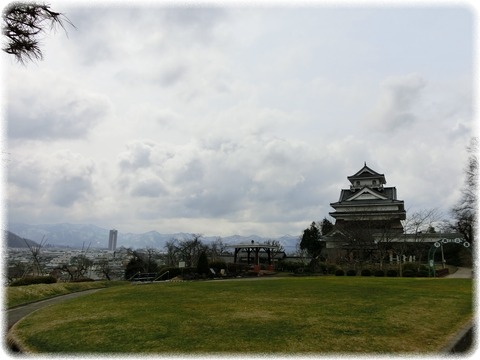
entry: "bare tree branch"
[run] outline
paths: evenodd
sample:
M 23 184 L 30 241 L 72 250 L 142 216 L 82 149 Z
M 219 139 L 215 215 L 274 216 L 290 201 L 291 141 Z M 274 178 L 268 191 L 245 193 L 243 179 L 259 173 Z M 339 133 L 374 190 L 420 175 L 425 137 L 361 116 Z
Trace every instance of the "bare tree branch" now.
M 32 2 L 13 2 L 5 7 L 3 13 L 3 25 L 2 32 L 7 40 L 6 46 L 2 49 L 7 53 L 15 56 L 20 63 L 24 64 L 28 61 L 40 60 L 43 59 L 43 54 L 41 49 L 39 36 L 48 30 L 52 31 L 60 27 L 67 33 L 65 27 L 66 23 L 74 27 L 74 26 L 64 14 L 57 12 L 51 10 L 49 5 Z

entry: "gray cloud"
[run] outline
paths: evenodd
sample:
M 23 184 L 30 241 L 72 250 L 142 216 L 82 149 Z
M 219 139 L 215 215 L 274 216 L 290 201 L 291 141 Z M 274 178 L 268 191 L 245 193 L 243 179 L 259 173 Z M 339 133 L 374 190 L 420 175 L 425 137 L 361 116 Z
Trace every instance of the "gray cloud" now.
M 154 147 L 154 143 L 146 141 L 147 142 L 141 142 L 135 141 L 127 144 L 127 150 L 119 155 L 119 166 L 124 170 L 134 170 L 140 168 L 147 167 L 151 165 L 150 158 Z
M 50 198 L 53 204 L 63 207 L 69 207 L 78 201 L 86 197 L 92 190 L 92 186 L 91 179 L 87 177 L 75 176 L 73 177 L 64 177 L 55 181 L 52 186 L 50 194 Z
M 160 180 L 161 179 L 150 178 L 152 179 L 139 180 L 133 187 L 130 193 L 132 196 L 139 197 L 145 197 L 156 198 L 166 193 L 164 186 Z
M 416 110 L 415 106 L 418 102 L 422 91 L 426 85 L 426 81 L 422 77 L 417 74 L 412 74 L 404 76 L 389 78 L 383 82 L 381 88 L 382 92 L 378 102 L 370 116 L 369 122 L 372 127 L 378 130 L 387 132 L 396 130 L 403 127 L 408 127 L 415 123 L 417 119 Z
M 72 84 L 62 79 L 52 79 L 47 72 L 43 74 L 43 83 L 38 82 L 33 85 L 26 85 L 29 81 L 28 76 L 18 74 L 18 81 L 10 89 L 6 110 L 7 129 L 9 138 L 14 139 L 35 139 L 39 140 L 70 139 L 81 138 L 87 136 L 97 124 L 107 117 L 111 109 L 109 102 L 106 97 L 79 89 L 71 86 Z

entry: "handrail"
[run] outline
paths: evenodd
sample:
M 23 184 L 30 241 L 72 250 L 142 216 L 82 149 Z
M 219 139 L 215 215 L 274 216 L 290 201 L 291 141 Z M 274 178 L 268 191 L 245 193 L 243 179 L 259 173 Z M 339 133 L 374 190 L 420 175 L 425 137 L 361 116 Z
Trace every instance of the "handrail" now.
M 139 270 L 138 272 L 133 275 L 133 276 L 126 280 L 129 281 L 133 278 L 141 273 Z
M 164 276 L 165 274 L 169 274 L 169 271 L 167 271 L 163 273 L 154 279 L 153 281 L 155 281 L 160 278 Z

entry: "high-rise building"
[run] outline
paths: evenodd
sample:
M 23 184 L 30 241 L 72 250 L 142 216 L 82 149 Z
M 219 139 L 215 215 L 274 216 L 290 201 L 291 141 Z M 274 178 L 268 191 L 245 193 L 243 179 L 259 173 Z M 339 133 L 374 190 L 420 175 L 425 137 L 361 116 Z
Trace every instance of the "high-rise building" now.
M 109 237 L 108 250 L 116 251 L 117 239 L 117 235 L 118 231 L 114 229 L 111 229 L 109 233 Z

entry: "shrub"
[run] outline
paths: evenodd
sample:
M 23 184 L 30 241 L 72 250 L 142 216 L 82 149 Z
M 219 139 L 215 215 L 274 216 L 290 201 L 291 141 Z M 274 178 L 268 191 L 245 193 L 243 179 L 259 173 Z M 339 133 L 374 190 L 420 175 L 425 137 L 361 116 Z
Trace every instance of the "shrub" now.
M 249 266 L 248 264 L 244 264 L 228 263 L 227 266 L 227 270 L 229 274 L 237 275 L 245 272 L 248 271 Z
M 418 265 L 414 263 L 406 263 L 402 265 L 402 268 L 403 272 L 407 271 L 412 271 L 416 273 L 417 271 Z
M 397 271 L 393 269 L 391 269 L 387 271 L 387 276 L 390 277 L 397 277 Z
M 306 265 L 299 261 L 281 261 L 279 265 L 279 269 L 281 269 L 284 271 L 290 272 L 294 272 L 294 273 L 298 271 L 298 269 L 302 268 L 302 270 L 305 266 Z
M 295 269 L 294 272 L 296 274 L 303 274 L 305 272 L 305 268 L 303 267 L 299 267 Z
M 198 260 L 197 267 L 197 272 L 200 274 L 204 274 L 207 276 L 211 273 L 210 270 L 209 261 L 208 263 L 208 258 L 205 251 L 203 251 L 200 255 Z
M 447 268 L 443 269 L 440 269 L 436 270 L 436 277 L 443 277 L 449 274 L 449 269 Z
M 92 282 L 96 280 L 89 278 L 81 278 L 79 279 L 72 280 L 69 282 Z
M 347 271 L 346 275 L 349 276 L 356 276 L 356 270 L 351 269 Z
M 332 264 L 327 266 L 327 273 L 330 274 L 335 274 L 338 269 L 338 267 L 336 265 Z
M 419 270 L 417 274 L 418 277 L 428 277 L 429 275 L 429 274 L 428 270 L 422 270 L 424 269 L 420 270 Z
M 383 277 L 385 276 L 385 272 L 382 270 L 377 270 L 374 272 L 374 276 L 377 277 Z
M 344 276 L 344 271 L 342 269 L 338 269 L 335 271 L 335 275 L 338 276 Z
M 367 277 L 372 275 L 371 270 L 369 269 L 362 269 L 361 274 L 361 276 L 367 276 Z
M 33 276 L 29 277 L 25 277 L 14 281 L 9 285 L 12 286 L 20 286 L 36 284 L 45 284 L 56 283 L 57 281 L 55 277 L 51 276 Z
M 404 271 L 403 272 L 403 277 L 414 277 L 416 276 L 416 272 L 412 270 L 406 270 Z

